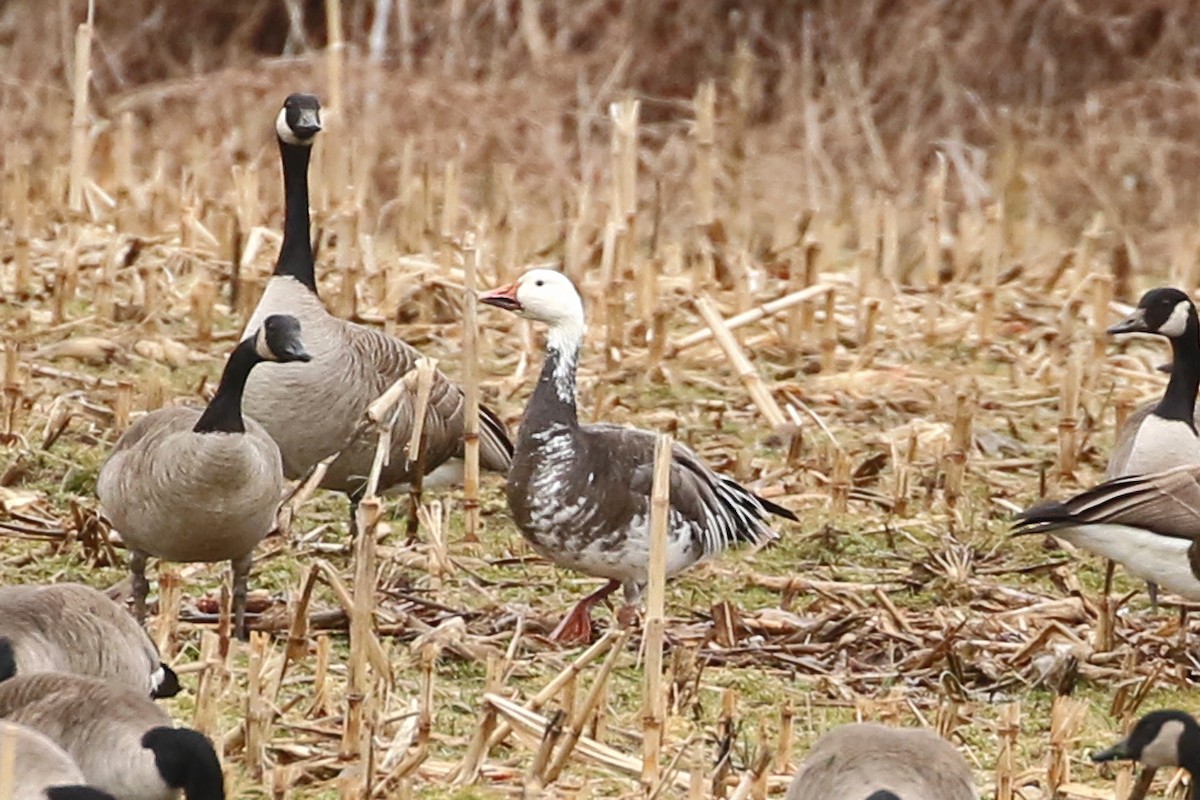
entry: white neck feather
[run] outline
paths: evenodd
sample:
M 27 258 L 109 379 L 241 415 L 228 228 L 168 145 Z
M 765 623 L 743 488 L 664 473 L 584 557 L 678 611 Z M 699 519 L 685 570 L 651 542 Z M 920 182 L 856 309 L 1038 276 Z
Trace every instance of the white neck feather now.
M 547 350 L 555 353 L 559 356 L 555 363 L 554 380 L 555 392 L 561 402 L 574 403 L 575 377 L 579 350 L 587 327 L 582 320 L 566 320 L 550 326 L 547 336 Z

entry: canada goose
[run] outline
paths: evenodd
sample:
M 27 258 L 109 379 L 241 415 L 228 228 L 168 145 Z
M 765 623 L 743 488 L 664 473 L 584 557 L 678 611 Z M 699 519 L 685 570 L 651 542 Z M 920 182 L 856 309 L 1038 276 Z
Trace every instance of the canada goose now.
M 0 767 L 0 797 L 9 800 L 114 800 L 111 795 L 85 785 L 85 776 L 67 753 L 49 738 L 34 729 L 11 722 L 0 721 L 0 764 L 5 763 L 6 753 L 11 753 L 14 782 L 6 787 L 2 767 Z
M 566 275 L 544 268 L 525 273 L 516 283 L 482 294 L 479 301 L 549 325 L 547 352 L 541 375 L 521 421 L 514 459 L 506 487 L 508 505 L 519 529 L 537 552 L 561 566 L 608 579 L 607 585 L 581 601 L 552 635 L 560 641 L 576 642 L 591 639 L 590 608 L 622 585 L 627 605 L 636 603 L 647 580 L 649 542 L 648 527 L 655 435 L 646 431 L 611 425 L 579 425 L 575 397 L 578 355 L 586 327 L 581 297 Z M 796 520 L 794 513 L 713 472 L 690 448 L 675 444 L 671 474 L 667 574 L 676 573 L 738 542 L 760 545 L 776 537 L 764 521 L 769 513 Z
M 924 729 L 894 728 L 872 723 L 854 723 L 839 726 L 820 738 L 798 770 L 788 790 L 785 800 L 958 800 L 974 800 L 978 798 L 971 769 L 956 748 L 935 733 Z
M 1115 445 L 1106 468 L 1106 478 L 1112 478 L 1163 471 L 1178 466 L 1200 463 L 1200 437 L 1197 426 L 1200 422 L 1196 406 L 1197 392 L 1200 388 L 1200 324 L 1195 306 L 1186 293 L 1178 289 L 1164 287 L 1147 290 L 1130 316 L 1108 329 L 1109 334 L 1145 333 L 1163 336 L 1170 341 L 1172 352 L 1169 381 L 1162 399 L 1143 405 L 1128 417 L 1118 432 Z M 1149 581 L 1148 588 L 1152 604 L 1156 607 L 1158 602 L 1157 585 Z
M 349 442 L 368 405 L 415 365 L 421 353 L 404 342 L 371 328 L 329 315 L 318 295 L 309 227 L 308 165 L 312 143 L 320 129 L 319 102 L 312 95 L 290 94 L 275 123 L 282 162 L 285 194 L 284 237 L 274 272 L 246 328 L 247 336 L 269 314 L 288 313 L 301 319 L 312 360 L 306 364 L 290 364 L 255 373 L 246 387 L 245 411 L 260 422 L 280 446 L 286 476 L 297 479 L 324 458 L 340 450 L 343 454 L 331 464 L 320 486 L 345 493 L 351 501 L 351 523 L 374 459 L 375 443 L 371 437 Z M 425 471 L 429 473 L 463 452 L 464 393 L 441 372 L 436 373 L 423 430 Z M 416 396 L 413 392 L 401 398 L 393 428 L 392 453 L 380 475 L 379 489 L 393 491 L 416 478 L 416 465 L 409 463 L 405 451 L 413 429 Z M 513 450 L 503 425 L 492 411 L 480 407 L 480 466 L 506 474 Z
M 33 728 L 51 739 L 73 759 L 89 784 L 124 800 L 174 800 L 182 789 L 187 800 L 223 800 L 225 793 L 220 764 L 210 741 L 196 730 L 174 727 L 165 711 L 140 693 L 93 678 L 59 673 L 41 673 L 18 676 L 0 684 L 0 718 Z
M 245 637 L 244 609 L 253 550 L 273 527 L 285 485 L 279 449 L 261 425 L 242 414 L 242 395 L 250 370 L 263 361 L 295 362 L 310 359 L 300 339 L 300 322 L 288 315 L 272 315 L 264 319 L 256 334 L 237 345 L 227 361 L 214 397 L 204 410 L 181 407 L 162 408 L 136 421 L 121 437 L 98 475 L 97 492 L 104 512 L 130 550 L 135 606 L 139 620 L 144 619 L 148 584 L 145 574 L 147 556 L 186 562 L 232 560 L 235 627 L 239 636 Z
M 1192 779 L 1188 797 L 1192 800 L 1200 800 L 1200 792 L 1197 788 L 1197 780 L 1200 776 L 1200 726 L 1192 716 L 1182 711 L 1174 710 L 1150 712 L 1138 721 L 1129 736 L 1106 750 L 1093 754 L 1092 761 L 1099 762 L 1118 760 L 1134 760 L 1149 769 L 1168 767 L 1180 767 L 1188 771 Z
M 1119 562 L 1133 575 L 1158 584 L 1190 600 L 1200 600 L 1200 484 L 1200 465 L 1187 465 L 1162 472 L 1130 476 L 1109 480 L 1064 501 L 1044 501 L 1019 514 L 1013 535 L 1049 533 L 1087 551 Z
M 160 698 L 173 696 L 181 689 L 174 671 L 161 662 L 157 647 L 142 628 L 127 611 L 101 592 L 81 584 L 66 583 L 49 585 L 19 585 L 0 588 L 0 681 L 16 673 L 65 672 L 102 678 Z
M 1142 406 L 1128 418 L 1118 433 L 1116 444 L 1107 466 L 1106 477 L 1111 478 L 1156 472 L 1187 464 L 1200 464 L 1200 434 L 1197 427 L 1196 403 L 1200 382 L 1200 323 L 1195 306 L 1185 292 L 1170 287 L 1152 289 L 1143 295 L 1133 313 L 1107 330 L 1110 334 L 1145 333 L 1163 336 L 1170 341 L 1173 357 L 1168 385 L 1161 400 Z

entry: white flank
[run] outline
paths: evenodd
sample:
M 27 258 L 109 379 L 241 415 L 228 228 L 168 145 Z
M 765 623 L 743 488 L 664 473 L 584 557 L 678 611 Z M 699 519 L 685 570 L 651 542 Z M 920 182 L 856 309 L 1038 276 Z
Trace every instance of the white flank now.
M 1109 558 L 1121 564 L 1132 574 L 1145 580 L 1154 582 L 1166 589 L 1194 601 L 1200 600 L 1200 580 L 1191 571 L 1188 555 L 1191 540 L 1161 535 L 1138 528 L 1114 524 L 1092 524 L 1052 531 L 1052 535 L 1069 542 L 1093 554 Z

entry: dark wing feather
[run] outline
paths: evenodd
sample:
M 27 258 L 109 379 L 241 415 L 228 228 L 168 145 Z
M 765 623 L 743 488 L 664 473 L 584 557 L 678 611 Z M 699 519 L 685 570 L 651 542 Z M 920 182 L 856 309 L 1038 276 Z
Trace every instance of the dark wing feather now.
M 1019 515 L 1014 534 L 1048 533 L 1062 528 L 1091 524 L 1115 524 L 1139 528 L 1163 535 L 1187 539 L 1200 539 L 1200 466 L 1186 465 L 1171 470 L 1139 476 L 1129 476 L 1104 482 L 1063 502 L 1050 501 L 1038 504 Z

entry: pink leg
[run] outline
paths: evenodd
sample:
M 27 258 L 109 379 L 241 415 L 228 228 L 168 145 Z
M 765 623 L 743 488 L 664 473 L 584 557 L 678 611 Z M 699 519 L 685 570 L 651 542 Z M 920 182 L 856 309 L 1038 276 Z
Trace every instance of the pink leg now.
M 611 580 L 598 590 L 579 601 L 573 609 L 560 623 L 551 634 L 551 640 L 563 644 L 572 645 L 590 643 L 592 634 L 591 609 L 598 603 L 606 598 L 622 585 L 617 580 Z

